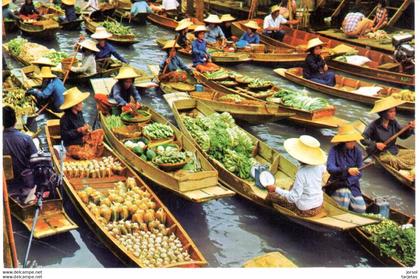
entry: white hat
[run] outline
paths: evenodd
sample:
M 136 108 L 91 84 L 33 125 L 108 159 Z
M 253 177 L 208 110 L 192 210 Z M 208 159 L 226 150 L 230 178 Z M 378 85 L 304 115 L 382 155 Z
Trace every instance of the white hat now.
M 320 147 L 320 142 L 315 138 L 311 136 L 307 135 L 303 135 L 298 138 L 292 138 L 288 139 L 284 142 L 284 146 L 286 150 L 292 157 L 301 162 L 306 164 L 313 165 L 321 165 L 326 163 L 327 157 L 324 151 Z
M 95 33 L 90 36 L 94 39 L 107 39 L 113 36 L 112 35 L 112 34 L 107 31 L 105 27 L 101 26 L 97 26 L 99 27 L 96 27 Z
M 210 14 L 205 20 L 204 18 L 204 22 L 209 23 L 217 24 L 222 23 L 222 22 L 218 16 L 213 14 Z
M 80 46 L 84 48 L 88 49 L 95 52 L 98 52 L 101 51 L 97 48 L 96 43 L 95 41 L 88 39 L 86 39 L 79 43 Z

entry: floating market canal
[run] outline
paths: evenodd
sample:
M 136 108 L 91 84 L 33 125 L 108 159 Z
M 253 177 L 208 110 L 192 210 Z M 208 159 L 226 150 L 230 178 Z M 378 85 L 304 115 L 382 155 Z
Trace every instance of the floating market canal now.
M 239 267 L 246 261 L 261 254 L 279 250 L 300 267 L 347 267 L 382 266 L 379 262 L 365 251 L 346 233 L 315 232 L 292 222 L 270 211 L 257 206 L 237 196 L 216 200 L 201 204 L 196 204 L 183 200 L 177 196 L 151 183 L 147 182 L 182 225 L 203 254 L 211 267 Z M 42 267 L 120 267 L 124 266 L 96 237 L 83 221 L 69 200 L 65 197 L 65 210 L 77 224 L 80 229 L 45 239 L 34 241 L 30 257 L 33 266 Z M 415 215 L 415 194 L 403 187 L 379 166 L 375 166 L 364 171 L 362 181 L 362 191 L 372 197 L 384 197 L 389 201 L 391 206 L 411 215 Z M 272 67 L 264 67 L 251 64 L 240 64 L 229 68 L 238 72 L 270 80 L 282 87 L 306 91 L 312 96 L 322 96 L 337 108 L 336 116 L 352 121 L 361 119 L 371 122 L 377 115 L 367 115 L 370 107 L 356 102 L 326 96 L 287 81 L 279 77 L 272 71 Z M 239 122 L 241 126 L 276 150 L 284 154 L 283 142 L 288 138 L 308 134 L 320 140 L 323 150 L 331 148 L 330 140 L 335 131 L 331 129 L 304 128 L 286 121 L 253 125 L 243 122 Z M 133 27 L 140 42 L 128 47 L 115 46 L 119 52 L 134 66 L 149 72 L 148 66 L 160 63 L 164 54 L 156 44 L 156 39 L 174 37 L 174 33 L 148 23 L 146 27 L 138 26 Z M 143 102 L 151 107 L 175 124 L 171 110 L 163 98 L 159 89 L 149 89 L 142 93 Z M 56 40 L 49 42 L 32 40 L 51 48 L 70 53 L 79 37 L 80 31 L 59 31 Z M 24 253 L 30 233 L 14 219 L 13 226 L 19 261 L 23 263 Z M 78 84 L 81 91 L 91 91 L 91 96 L 86 103 L 83 112 L 88 123 L 93 123 L 96 113 L 92 90 L 89 84 Z M 399 121 L 404 124 L 411 119 L 411 115 L 399 114 Z M 401 143 L 410 148 L 414 148 L 414 136 Z M 17 62 L 7 58 L 10 67 L 22 67 Z M 45 116 L 40 116 L 38 126 L 45 124 Z M 5 42 L 12 39 L 16 34 L 6 36 Z M 183 57 L 184 61 L 190 63 L 191 59 Z

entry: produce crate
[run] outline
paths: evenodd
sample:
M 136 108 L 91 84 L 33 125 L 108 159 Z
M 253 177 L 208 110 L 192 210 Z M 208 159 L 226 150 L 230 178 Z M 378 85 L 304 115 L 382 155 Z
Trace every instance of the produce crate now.
M 251 51 L 254 52 L 265 52 L 265 45 L 263 44 L 250 44 L 251 48 Z

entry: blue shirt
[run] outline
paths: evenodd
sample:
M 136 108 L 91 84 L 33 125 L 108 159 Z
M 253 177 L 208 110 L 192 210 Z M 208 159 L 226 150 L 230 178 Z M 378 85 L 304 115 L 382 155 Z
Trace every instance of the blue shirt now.
M 248 42 L 248 44 L 259 44 L 260 42 L 260 38 L 258 34 L 254 33 L 252 33 L 252 36 L 247 33 L 249 32 L 243 32 L 245 33 L 241 36 L 240 40 Z
M 149 6 L 146 1 L 139 1 L 141 2 L 136 2 L 132 5 L 130 13 L 135 16 L 136 15 L 140 13 L 152 13 L 152 11 L 150 7 Z
M 60 106 L 63 104 L 64 100 L 64 95 L 63 95 L 66 90 L 62 81 L 58 78 L 52 78 L 48 83 L 42 90 L 38 90 L 34 91 L 34 95 L 38 98 L 43 99 L 47 99 L 52 98 L 52 104 L 54 108 L 55 111 L 60 111 Z
M 172 57 L 170 62 L 167 67 L 166 73 L 169 72 L 176 71 L 177 69 L 181 69 L 185 71 L 189 72 L 192 70 L 187 66 L 186 66 L 182 60 L 182 59 L 177 56 L 173 57 Z M 166 63 L 165 64 L 167 57 L 168 59 L 168 55 L 166 55 L 162 62 L 160 64 L 160 72 L 162 73 Z
M 208 31 L 208 32 L 205 33 L 205 39 L 210 43 L 216 43 L 218 39 L 225 39 L 225 36 L 220 26 L 217 26 L 213 28 L 207 27 Z
M 2 12 L 3 19 L 17 19 L 18 17 L 12 12 L 10 8 L 4 8 L 3 7 Z
M 207 48 L 206 46 L 207 44 L 205 40 L 201 40 L 197 39 L 192 42 L 192 59 L 193 65 L 194 67 L 200 64 L 203 64 L 207 62 L 206 54 L 209 58 L 210 56 L 207 52 Z
M 64 9 L 65 15 L 66 17 L 66 21 L 71 22 L 71 21 L 75 21 L 77 18 L 76 11 L 74 6 L 68 6 L 66 5 Z
M 97 46 L 100 51 L 96 53 L 96 60 L 100 59 L 109 58 L 110 58 L 112 54 L 114 57 L 124 63 L 127 63 L 128 65 L 128 61 L 122 57 L 110 43 L 106 42 L 104 47 L 101 47 L 98 43 Z
M 345 148 L 344 144 L 340 144 L 331 148 L 328 155 L 327 166 L 327 170 L 331 176 L 331 180 L 335 180 L 337 179 L 346 181 L 348 186 L 351 191 L 353 196 L 357 197 L 362 195 L 360 188 L 360 183 L 361 173 L 357 176 L 352 176 L 348 173 L 348 169 L 355 167 L 360 169 L 363 165 L 363 156 L 361 150 L 357 147 L 350 149 Z M 342 186 L 345 187 L 345 185 Z
M 111 92 L 108 97 L 110 99 L 114 99 L 117 103 L 118 106 L 123 106 L 130 102 L 130 98 L 132 95 L 136 102 L 141 102 L 141 98 L 139 93 L 135 86 L 133 84 L 128 90 L 124 90 L 120 84 L 120 82 L 118 82 L 112 87 Z

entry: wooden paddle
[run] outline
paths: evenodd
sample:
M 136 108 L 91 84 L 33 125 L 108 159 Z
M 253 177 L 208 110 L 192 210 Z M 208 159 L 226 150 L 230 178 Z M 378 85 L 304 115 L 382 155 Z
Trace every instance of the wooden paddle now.
M 80 44 L 79 44 L 84 38 L 83 34 L 82 36 L 81 34 L 77 43 L 76 48 L 74 55 L 73 55 L 71 60 L 70 67 L 66 72 L 63 80 L 63 83 L 64 85 L 68 77 L 71 70 L 71 64 L 72 66 L 76 58 L 76 56 L 80 48 Z
M 370 162 L 364 165 L 360 168 L 359 167 L 359 172 L 375 164 L 375 161 L 371 161 L 373 162 Z M 330 186 L 331 184 L 332 186 L 332 182 L 330 182 L 326 183 L 323 187 L 324 188 L 326 188 Z

